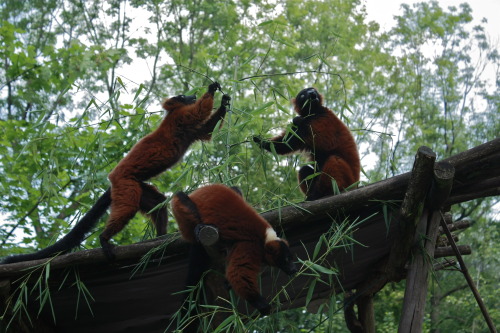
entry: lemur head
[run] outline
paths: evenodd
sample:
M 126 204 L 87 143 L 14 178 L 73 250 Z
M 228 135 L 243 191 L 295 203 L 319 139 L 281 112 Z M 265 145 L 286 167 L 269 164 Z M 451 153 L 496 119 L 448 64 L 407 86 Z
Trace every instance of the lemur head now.
M 275 266 L 283 270 L 286 274 L 291 275 L 295 274 L 298 270 L 293 260 L 293 257 L 288 244 L 286 241 L 277 237 L 276 232 L 271 228 L 266 229 L 265 251 L 264 256 L 265 260 L 268 265 Z
M 323 98 L 319 92 L 315 88 L 311 87 L 310 88 L 306 88 L 300 91 L 295 99 L 291 100 L 294 104 L 295 109 L 296 113 L 303 117 L 305 117 L 322 111 L 321 107 L 323 102 Z
M 163 108 L 167 111 L 171 112 L 186 105 L 188 105 L 192 104 L 196 102 L 196 95 L 178 95 L 165 100 L 162 104 Z

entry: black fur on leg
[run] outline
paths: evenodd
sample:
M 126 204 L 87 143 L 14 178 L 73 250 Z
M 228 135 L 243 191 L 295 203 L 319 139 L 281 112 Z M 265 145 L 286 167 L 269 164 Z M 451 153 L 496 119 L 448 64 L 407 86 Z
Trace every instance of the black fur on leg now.
M 198 284 L 206 271 L 210 268 L 210 258 L 202 245 L 198 243 L 192 243 L 190 249 L 188 271 L 187 277 L 185 283 L 185 290 Z M 200 320 L 196 317 L 200 314 L 199 301 L 195 294 L 191 301 L 190 294 L 186 293 L 183 300 L 183 306 L 181 310 L 181 317 L 191 323 L 183 329 L 183 333 L 191 333 L 198 332 L 200 324 Z M 193 301 L 197 304 L 192 304 Z M 192 320 L 187 318 L 187 317 L 192 318 Z
M 247 300 L 249 303 L 259 311 L 261 315 L 266 316 L 264 315 L 269 315 L 271 311 L 271 305 L 267 302 L 265 298 L 260 295 L 258 295 L 255 299 Z
M 109 239 L 103 236 L 103 234 L 102 233 L 99 237 L 100 243 L 103 251 L 109 262 L 110 261 L 114 261 L 116 258 L 115 253 L 114 255 L 113 250 L 115 246 L 111 243 L 110 243 Z
M 185 290 L 197 285 L 202 278 L 204 273 L 210 268 L 210 258 L 204 247 L 201 243 L 195 242 L 190 245 L 190 249 L 188 271 L 185 283 Z M 195 294 L 191 300 L 190 294 L 186 293 L 183 299 L 183 306 L 181 309 L 181 317 L 191 323 L 182 329 L 184 333 L 199 332 L 200 322 L 198 315 L 200 314 L 199 301 Z M 185 192 L 179 191 L 174 195 L 189 211 L 194 219 L 198 222 L 195 228 L 194 232 L 196 235 L 196 229 L 199 229 L 198 226 L 202 225 L 202 220 L 196 205 Z
M 203 246 L 199 243 L 193 243 L 190 247 L 189 263 L 188 268 L 188 275 L 186 279 L 185 285 L 186 287 L 193 286 L 197 285 L 201 279 L 204 273 L 209 269 L 210 265 L 210 258 Z
M 301 189 L 306 195 L 306 200 L 308 201 L 315 200 L 311 198 L 311 195 L 313 191 L 314 183 L 315 178 L 309 179 L 305 179 L 308 177 L 314 174 L 315 172 L 314 166 L 310 164 L 302 166 L 299 170 L 298 175 L 299 184 L 301 188 Z
M 168 223 L 168 214 L 167 209 L 165 204 L 157 208 L 156 207 L 166 201 L 166 197 L 161 193 L 153 186 L 145 183 L 141 183 L 142 193 L 140 201 L 140 209 L 142 213 L 146 214 L 150 217 L 154 224 L 156 231 L 157 236 L 165 235 Z M 153 211 L 151 210 L 156 209 Z

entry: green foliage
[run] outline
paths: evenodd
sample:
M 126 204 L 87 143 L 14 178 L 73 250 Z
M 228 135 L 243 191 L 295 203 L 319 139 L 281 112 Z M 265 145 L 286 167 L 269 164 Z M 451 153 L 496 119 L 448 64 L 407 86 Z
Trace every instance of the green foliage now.
M 377 22 L 367 22 L 362 1 L 231 1 L 156 1 L 4 0 L 0 14 L 0 92 L 1 214 L 0 255 L 33 251 L 49 245 L 73 226 L 109 185 L 106 176 L 137 140 L 156 128 L 163 116 L 160 99 L 183 92 L 204 93 L 210 79 L 219 81 L 233 101 L 223 126 L 214 133 L 212 142 L 194 144 L 180 163 L 152 181 L 168 197 L 177 190 L 190 191 L 206 183 L 220 182 L 241 187 L 245 197 L 259 212 L 294 204 L 304 199 L 296 182 L 296 171 L 305 161 L 300 155 L 280 156 L 262 151 L 252 143 L 252 135 L 270 137 L 286 129 L 294 115 L 289 101 L 305 86 L 314 86 L 324 95 L 325 103 L 351 127 L 359 146 L 365 175 L 362 183 L 380 180 L 409 170 L 418 146 L 427 145 L 444 158 L 497 137 L 500 129 L 499 51 L 486 36 L 483 25 L 472 26 L 472 11 L 468 4 L 443 9 L 435 1 L 404 5 L 393 30 L 381 32 Z M 498 322 L 500 305 L 492 295 L 498 294 L 497 272 L 499 253 L 498 208 L 496 197 L 454 206 L 454 216 L 471 218 L 476 224 L 462 238 L 474 247 L 469 269 L 477 280 L 492 315 Z M 467 290 L 458 290 L 431 307 L 440 310 L 442 321 L 426 318 L 426 327 L 450 331 L 482 329 L 481 319 Z M 256 330 L 271 326 L 292 332 L 285 320 L 304 323 L 300 330 L 315 332 L 345 329 L 335 297 L 315 314 L 296 309 L 253 323 Z M 377 331 L 392 332 L 397 325 L 402 286 L 398 285 L 376 296 Z M 113 240 L 122 245 L 152 237 L 151 229 L 139 215 Z M 458 272 L 438 273 L 438 282 L 430 295 L 445 294 L 463 281 Z M 312 264 L 317 259 L 313 253 L 309 259 L 301 258 L 311 274 L 310 294 L 321 280 L 313 272 L 334 276 Z M 99 246 L 95 234 L 86 239 L 85 247 Z M 87 304 L 93 303 L 82 285 L 77 288 Z M 226 324 L 244 327 L 236 313 Z M 149 68 L 136 78 L 144 61 Z M 169 223 L 170 232 L 177 228 L 176 223 Z M 493 81 L 482 75 L 493 72 Z M 450 320 L 457 312 L 462 320 Z

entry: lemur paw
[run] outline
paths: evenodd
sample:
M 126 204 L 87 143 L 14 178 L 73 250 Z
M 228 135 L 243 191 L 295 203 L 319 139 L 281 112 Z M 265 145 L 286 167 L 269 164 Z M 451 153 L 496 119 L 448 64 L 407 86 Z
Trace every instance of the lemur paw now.
M 218 82 L 215 82 L 211 83 L 208 87 L 208 92 L 212 94 L 214 94 L 217 90 L 221 90 L 221 87 L 219 83 Z
M 231 98 L 229 95 L 225 94 L 222 96 L 221 105 L 222 106 L 226 107 L 229 106 Z
M 305 120 L 304 118 L 300 116 L 297 116 L 293 118 L 292 123 L 296 126 L 300 126 Z
M 259 298 L 249 303 L 259 311 L 261 315 L 266 316 L 264 315 L 269 315 L 271 311 L 271 305 L 261 296 L 259 296 Z

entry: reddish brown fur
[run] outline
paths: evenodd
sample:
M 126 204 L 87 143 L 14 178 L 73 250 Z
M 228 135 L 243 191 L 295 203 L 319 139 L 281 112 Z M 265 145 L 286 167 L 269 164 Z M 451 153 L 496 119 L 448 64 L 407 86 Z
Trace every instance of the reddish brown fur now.
M 162 107 L 169 112 L 156 130 L 143 138 L 133 146 L 129 153 L 123 158 L 109 175 L 109 179 L 111 183 L 111 212 L 105 228 L 100 238 L 104 249 L 109 248 L 108 240 L 125 227 L 130 219 L 139 211 L 146 213 L 164 201 L 165 197 L 154 187 L 143 182 L 171 167 L 180 160 L 192 142 L 199 140 L 208 140 L 217 122 L 223 119 L 229 97 L 224 95 L 220 108 L 210 117 L 214 101 L 214 93 L 219 85 L 214 83 L 209 87 L 209 91 L 193 104 L 185 104 L 176 97 L 165 100 Z M 159 212 L 151 214 L 158 236 L 166 233 L 167 221 L 166 208 L 161 208 Z
M 220 244 L 227 244 L 228 252 L 226 270 L 226 278 L 236 293 L 248 301 L 263 313 L 269 310 L 269 306 L 260 295 L 258 283 L 258 274 L 263 263 L 287 269 L 289 274 L 292 269 L 284 268 L 283 260 L 284 252 L 281 242 L 286 245 L 287 263 L 290 256 L 287 242 L 278 238 L 265 244 L 266 230 L 272 226 L 260 216 L 238 193 L 224 185 L 214 184 L 197 189 L 188 196 L 175 195 L 172 200 L 172 210 L 183 238 L 192 243 L 196 242 L 194 231 L 196 225 L 201 223 L 216 226 L 219 232 Z M 195 207 L 189 204 L 194 203 Z
M 264 219 L 250 206 L 245 201 L 238 193 L 224 185 L 220 184 L 213 184 L 199 188 L 188 196 L 196 205 L 201 216 L 204 224 L 209 224 L 217 226 L 221 235 L 226 239 L 230 239 L 236 241 L 258 241 L 263 243 L 265 236 L 266 229 L 271 227 L 269 223 Z M 176 209 L 183 209 L 177 203 L 177 199 L 174 195 L 172 202 L 173 212 L 179 226 L 180 231 L 184 238 L 190 242 L 195 242 L 193 231 L 195 225 L 200 222 L 194 220 L 188 221 L 184 221 L 184 215 L 176 216 Z
M 333 194 L 332 179 L 334 179 L 341 190 L 358 181 L 360 177 L 360 160 L 355 140 L 346 125 L 329 109 L 322 105 L 323 97 L 313 88 L 307 88 L 300 92 L 297 98 L 292 100 L 295 110 L 299 116 L 295 118 L 293 122 L 296 126 L 296 133 L 302 141 L 291 134 L 284 132 L 280 135 L 266 141 L 262 141 L 258 138 L 253 139 L 263 148 L 271 151 L 270 145 L 272 141 L 277 154 L 287 154 L 298 151 L 304 151 L 307 155 L 309 161 L 316 162 L 302 168 L 298 175 L 301 191 L 306 194 L 308 200 L 314 200 L 324 196 Z M 303 91 L 313 91 L 317 94 L 317 100 L 304 105 L 304 100 L 298 101 Z M 315 173 L 315 169 L 322 174 L 306 182 L 306 177 Z

